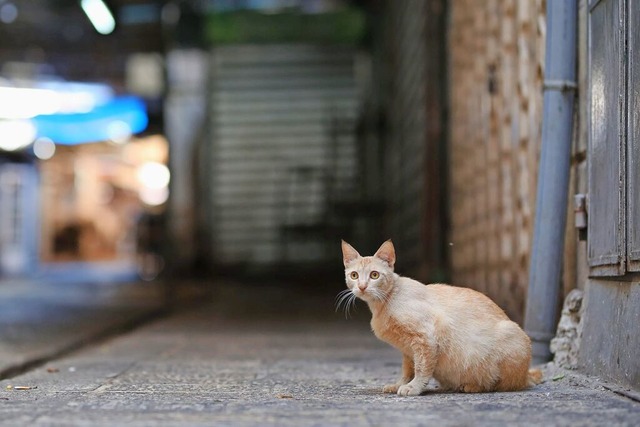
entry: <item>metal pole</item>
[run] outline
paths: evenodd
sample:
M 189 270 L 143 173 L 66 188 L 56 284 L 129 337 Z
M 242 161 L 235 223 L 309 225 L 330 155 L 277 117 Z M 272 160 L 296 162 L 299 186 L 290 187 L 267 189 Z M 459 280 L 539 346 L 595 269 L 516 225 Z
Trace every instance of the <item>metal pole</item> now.
M 541 154 L 538 177 L 534 231 L 524 329 L 532 339 L 533 351 L 533 363 L 541 363 L 550 359 L 549 342 L 554 335 L 557 323 L 566 221 L 573 121 L 574 94 L 576 87 L 576 74 L 577 0 L 553 0 L 547 2 L 546 21 L 547 25 Z

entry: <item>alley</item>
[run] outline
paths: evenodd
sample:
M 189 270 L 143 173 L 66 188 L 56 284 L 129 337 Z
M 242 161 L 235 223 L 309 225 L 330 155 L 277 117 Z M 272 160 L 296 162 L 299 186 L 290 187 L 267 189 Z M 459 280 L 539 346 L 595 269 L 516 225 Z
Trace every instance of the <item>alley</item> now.
M 289 285 L 276 287 L 231 284 L 216 287 L 208 304 L 185 307 L 172 315 L 35 368 L 23 374 L 0 382 L 0 425 L 68 426 L 91 425 L 219 425 L 248 426 L 382 425 L 637 425 L 640 420 L 640 403 L 614 393 L 595 380 L 565 372 L 547 370 L 545 383 L 522 393 L 457 394 L 431 393 L 415 398 L 404 398 L 380 393 L 381 385 L 395 379 L 398 374 L 400 361 L 397 353 L 373 337 L 367 324 L 367 308 L 360 305 L 352 318 L 334 312 L 333 293 L 321 289 L 313 295 Z

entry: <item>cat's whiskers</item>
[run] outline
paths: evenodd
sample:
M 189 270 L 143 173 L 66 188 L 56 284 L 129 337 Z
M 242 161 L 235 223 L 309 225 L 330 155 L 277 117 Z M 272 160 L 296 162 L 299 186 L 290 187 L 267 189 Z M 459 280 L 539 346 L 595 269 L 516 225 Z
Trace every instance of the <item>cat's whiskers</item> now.
M 336 299 L 341 301 L 345 299 L 351 295 L 353 293 L 352 290 L 347 288 L 347 289 L 344 290 L 338 293 L 338 294 L 336 297 Z
M 352 307 L 355 307 L 356 299 L 356 295 L 349 289 L 345 289 L 339 293 L 336 297 L 337 302 L 336 303 L 336 312 L 343 306 L 345 313 L 346 318 L 350 317 L 350 311 Z
M 375 288 L 371 290 L 371 292 L 372 296 L 379 301 L 384 303 L 388 303 L 390 299 L 390 294 L 378 288 Z
M 349 317 L 351 316 L 350 312 L 352 307 L 353 309 L 357 311 L 357 307 L 356 304 L 357 300 L 356 295 L 352 293 L 350 297 L 346 315 Z
M 337 296 L 336 297 L 336 311 L 335 309 L 336 313 L 340 307 L 348 298 L 350 293 L 351 293 L 350 289 L 346 289 L 340 292 L 339 292 Z

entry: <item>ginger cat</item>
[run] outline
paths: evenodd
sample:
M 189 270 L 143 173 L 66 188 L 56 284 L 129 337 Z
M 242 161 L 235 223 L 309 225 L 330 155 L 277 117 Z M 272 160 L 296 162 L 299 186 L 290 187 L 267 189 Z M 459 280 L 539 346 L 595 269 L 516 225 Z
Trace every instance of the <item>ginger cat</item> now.
M 363 257 L 349 244 L 341 241 L 347 286 L 353 295 L 365 301 L 372 312 L 371 328 L 376 336 L 401 351 L 403 355 L 402 378 L 396 383 L 383 386 L 383 392 L 407 396 L 419 395 L 425 391 L 429 380 L 434 377 L 445 390 L 467 392 L 511 391 L 522 390 L 541 381 L 541 370 L 529 370 L 531 355 L 531 340 L 518 325 L 510 320 L 498 306 L 486 296 L 471 289 L 441 284 L 424 285 L 417 281 L 397 275 L 393 270 L 396 259 L 393 243 L 389 240 L 383 244 L 373 256 Z

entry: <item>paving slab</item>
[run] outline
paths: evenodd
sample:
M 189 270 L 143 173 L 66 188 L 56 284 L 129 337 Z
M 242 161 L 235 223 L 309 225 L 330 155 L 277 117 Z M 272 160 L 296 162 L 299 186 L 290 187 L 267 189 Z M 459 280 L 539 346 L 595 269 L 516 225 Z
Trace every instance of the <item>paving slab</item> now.
M 59 359 L 19 376 L 0 382 L 0 425 L 71 426 L 106 426 L 121 425 L 144 426 L 358 426 L 429 425 L 462 426 L 466 425 L 623 426 L 640 426 L 640 403 L 610 391 L 598 380 L 547 366 L 545 383 L 523 392 L 470 394 L 432 392 L 416 397 L 403 397 L 381 393 L 382 385 L 395 380 L 400 370 L 400 358 L 396 351 L 374 338 L 368 327 L 366 307 L 361 306 L 359 314 L 348 320 L 340 313 L 333 313 L 333 295 L 319 296 L 287 295 L 287 288 L 263 289 L 232 287 L 217 293 L 211 302 L 197 309 L 186 310 L 123 335 Z M 27 390 L 17 390 L 15 386 L 38 387 Z
M 0 378 L 11 376 L 20 371 L 85 345 L 95 340 L 118 332 L 159 314 L 164 307 L 163 286 L 159 283 L 133 282 L 105 283 L 90 283 L 78 281 L 66 282 L 59 280 L 0 280 Z

